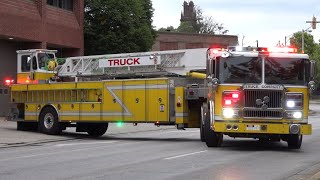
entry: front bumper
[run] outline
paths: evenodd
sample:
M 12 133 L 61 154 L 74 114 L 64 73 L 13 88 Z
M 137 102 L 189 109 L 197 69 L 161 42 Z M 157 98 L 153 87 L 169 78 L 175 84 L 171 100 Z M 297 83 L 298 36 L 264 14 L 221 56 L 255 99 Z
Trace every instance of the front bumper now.
M 213 128 L 215 132 L 229 133 L 246 133 L 251 134 L 249 133 L 256 134 L 293 134 L 291 133 L 290 132 L 290 125 L 292 124 L 268 123 L 250 123 L 230 122 L 215 122 L 214 121 Z M 312 125 L 310 124 L 299 124 L 300 128 L 299 134 L 306 135 L 311 135 L 312 133 Z

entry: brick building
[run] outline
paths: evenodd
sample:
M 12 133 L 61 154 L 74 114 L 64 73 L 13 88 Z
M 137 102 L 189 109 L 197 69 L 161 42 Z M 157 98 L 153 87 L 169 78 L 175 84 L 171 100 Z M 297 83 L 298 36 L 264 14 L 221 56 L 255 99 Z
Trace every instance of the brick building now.
M 212 35 L 208 34 L 188 33 L 166 32 L 157 32 L 157 38 L 155 43 L 152 48 L 153 51 L 164 50 L 190 49 L 199 48 L 207 48 L 211 45 L 215 45 L 223 47 L 232 46 L 238 45 L 238 37 L 231 35 Z M 195 9 L 195 5 L 193 1 L 184 1 L 183 5 L 183 9 L 181 13 L 181 17 L 180 22 L 183 23 L 187 23 L 193 26 L 197 21 L 196 13 Z
M 233 35 L 221 35 L 199 34 L 185 33 L 167 32 L 157 32 L 158 37 L 157 38 L 155 43 L 152 48 L 153 51 L 166 50 L 186 49 L 203 48 L 207 48 L 212 45 L 215 45 L 223 47 L 232 46 L 238 45 L 238 37 Z
M 83 30 L 84 8 L 84 0 L 1 0 L 0 3 L 0 81 L 0 107 L 4 107 L 9 98 L 8 94 L 8 90 L 4 84 L 4 79 L 9 78 L 16 79 L 16 71 L 17 65 L 16 54 L 16 50 L 25 49 L 41 48 L 48 49 L 54 49 L 58 50 L 58 56 L 63 57 L 83 55 Z M 0 117 L 6 109 L 0 108 Z

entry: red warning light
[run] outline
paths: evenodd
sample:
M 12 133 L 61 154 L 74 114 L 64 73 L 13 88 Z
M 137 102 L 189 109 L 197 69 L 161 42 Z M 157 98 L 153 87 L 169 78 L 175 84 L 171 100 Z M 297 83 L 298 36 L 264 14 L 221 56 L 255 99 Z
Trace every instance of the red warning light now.
M 12 79 L 7 79 L 3 82 L 5 82 L 5 85 L 10 85 L 14 83 L 14 80 Z

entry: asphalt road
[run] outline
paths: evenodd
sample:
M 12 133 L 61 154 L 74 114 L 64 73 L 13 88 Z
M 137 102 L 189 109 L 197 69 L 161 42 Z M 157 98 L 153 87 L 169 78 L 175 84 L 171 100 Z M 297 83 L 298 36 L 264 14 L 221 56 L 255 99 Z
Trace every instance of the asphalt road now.
M 246 179 L 307 179 L 320 170 L 320 129 L 319 114 L 311 115 L 309 119 L 313 126 L 313 135 L 305 136 L 300 150 L 288 150 L 286 142 L 261 143 L 252 139 L 233 139 L 226 136 L 221 148 L 207 148 L 205 144 L 199 141 L 199 129 L 191 129 L 184 131 L 180 131 L 173 129 L 165 129 L 140 132 L 118 133 L 107 134 L 101 138 L 91 139 L 86 135 L 67 132 L 62 135 L 69 138 L 63 141 L 35 144 L 20 147 L 0 148 L 0 179 L 70 179 L 127 179 L 131 180 L 186 179 Z M 314 110 L 320 110 L 320 105 L 313 105 Z

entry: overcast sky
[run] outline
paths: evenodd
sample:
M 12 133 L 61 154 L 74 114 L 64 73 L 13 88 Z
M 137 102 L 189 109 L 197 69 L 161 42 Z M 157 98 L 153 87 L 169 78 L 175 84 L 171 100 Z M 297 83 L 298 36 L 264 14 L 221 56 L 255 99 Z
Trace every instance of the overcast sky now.
M 201 7 L 205 15 L 212 16 L 216 21 L 224 24 L 225 28 L 229 30 L 229 35 L 239 35 L 239 43 L 241 43 L 243 35 L 245 36 L 244 41 L 245 45 L 255 45 L 255 41 L 259 39 L 259 46 L 273 46 L 277 44 L 279 40 L 284 43 L 285 36 L 288 36 L 295 32 L 311 27 L 305 21 L 311 21 L 314 14 L 320 21 L 320 0 L 237 0 L 194 0 L 195 5 L 197 5 Z M 182 10 L 183 0 L 152 0 L 155 11 L 154 13 L 153 24 L 156 28 L 166 27 L 171 25 L 178 28 L 180 21 L 180 15 Z M 314 35 L 317 42 L 320 38 L 320 24 L 317 24 L 318 29 L 314 30 L 310 33 Z

